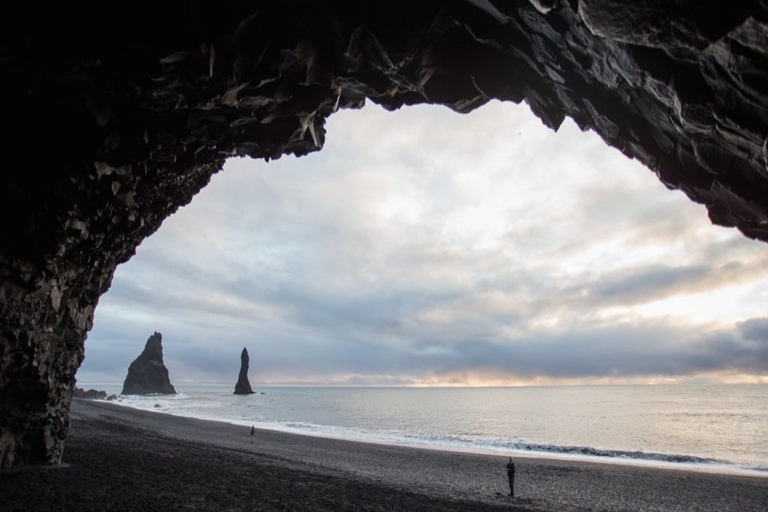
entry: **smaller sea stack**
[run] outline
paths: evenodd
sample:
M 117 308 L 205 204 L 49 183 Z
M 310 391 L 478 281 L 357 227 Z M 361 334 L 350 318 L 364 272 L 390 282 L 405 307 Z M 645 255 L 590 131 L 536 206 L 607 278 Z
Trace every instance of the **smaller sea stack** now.
M 237 382 L 235 386 L 234 394 L 239 395 L 243 395 L 254 394 L 248 379 L 249 360 L 249 356 L 246 348 L 244 348 L 241 354 L 241 366 Z
M 162 341 L 162 335 L 156 331 L 147 341 L 144 349 L 140 356 L 132 362 L 129 368 L 122 392 L 123 395 L 170 394 L 176 394 L 175 390 L 169 379 L 169 373 L 163 362 Z

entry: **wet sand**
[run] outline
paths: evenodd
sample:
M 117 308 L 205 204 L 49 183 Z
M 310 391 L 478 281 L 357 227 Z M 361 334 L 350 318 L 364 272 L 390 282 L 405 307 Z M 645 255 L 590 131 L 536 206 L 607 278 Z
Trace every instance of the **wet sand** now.
M 278 511 L 426 511 L 438 510 L 473 511 L 733 511 L 756 512 L 768 510 L 768 478 L 533 458 L 517 458 L 516 498 L 509 497 L 503 457 L 436 451 L 311 437 L 259 430 L 252 444 L 247 427 L 134 410 L 106 402 L 75 400 L 72 406 L 72 424 L 62 467 L 0 470 L 0 511 L 149 511 L 153 510 Z

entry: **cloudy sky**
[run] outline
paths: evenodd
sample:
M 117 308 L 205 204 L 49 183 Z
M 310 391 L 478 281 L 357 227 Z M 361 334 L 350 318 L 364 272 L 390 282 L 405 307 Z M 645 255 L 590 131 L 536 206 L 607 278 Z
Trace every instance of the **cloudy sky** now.
M 153 331 L 162 332 L 165 358 L 173 383 L 235 383 L 242 347 L 251 354 L 251 384 L 398 385 L 490 385 L 661 382 L 714 379 L 730 382 L 768 380 L 768 245 L 746 239 L 735 230 L 711 226 L 704 207 L 691 202 L 680 192 L 667 190 L 650 171 L 567 121 L 557 133 L 547 130 L 524 105 L 492 103 L 466 116 L 438 107 L 411 107 L 391 114 L 374 105 L 338 113 L 328 121 L 326 147 L 318 154 L 269 162 L 233 159 L 187 207 L 165 221 L 161 229 L 138 248 L 135 258 L 117 269 L 111 290 L 101 298 L 78 379 L 82 383 L 119 383 Z

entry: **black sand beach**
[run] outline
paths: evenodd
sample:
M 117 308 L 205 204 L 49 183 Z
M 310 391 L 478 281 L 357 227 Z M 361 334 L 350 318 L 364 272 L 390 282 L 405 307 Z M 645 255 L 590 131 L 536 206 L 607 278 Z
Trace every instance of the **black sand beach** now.
M 62 467 L 0 470 L 0 511 L 95 511 L 206 510 L 237 511 L 417 511 L 440 510 L 471 511 L 733 511 L 756 512 L 768 510 L 768 478 L 728 475 L 529 458 L 517 458 L 517 498 L 506 497 L 505 457 L 464 454 L 368 444 L 260 431 L 252 445 L 247 427 L 133 410 L 106 402 L 75 400 L 72 406 L 72 426 Z

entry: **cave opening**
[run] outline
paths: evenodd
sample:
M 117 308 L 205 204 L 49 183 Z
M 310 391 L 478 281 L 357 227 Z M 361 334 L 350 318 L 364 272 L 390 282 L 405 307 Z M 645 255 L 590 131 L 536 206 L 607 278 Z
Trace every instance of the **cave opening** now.
M 226 9 L 212 2 L 152 5 L 151 15 L 132 4 L 96 11 L 87 6 L 59 8 L 29 4 L 10 20 L 1 49 L 7 99 L 6 170 L 0 190 L 0 343 L 0 465 L 59 464 L 69 426 L 72 390 L 99 298 L 110 286 L 114 272 L 167 217 L 191 201 L 232 155 L 274 159 L 284 155 L 306 155 L 323 148 L 326 119 L 337 111 L 358 108 L 367 99 L 391 110 L 418 104 L 436 104 L 465 114 L 492 100 L 524 103 L 553 130 L 567 118 L 598 133 L 609 145 L 649 166 L 661 182 L 705 207 L 712 223 L 735 228 L 747 238 L 768 241 L 768 111 L 765 104 L 767 2 L 740 1 L 720 6 L 684 2 L 690 9 L 654 0 L 617 15 L 615 0 L 501 2 L 425 1 L 416 3 L 235 2 Z M 673 287 L 704 275 L 708 284 L 724 275 L 741 284 L 743 262 L 726 260 L 714 273 L 694 264 L 683 273 L 650 271 L 642 276 Z M 747 359 L 763 332 L 762 324 L 746 321 L 736 324 L 739 352 Z M 622 300 L 630 279 L 598 292 Z M 733 342 L 712 345 L 713 354 L 731 357 Z
M 285 157 L 269 162 L 233 158 L 192 203 L 166 220 L 160 230 L 141 244 L 134 259 L 118 267 L 111 290 L 102 297 L 77 379 L 82 384 L 118 392 L 127 368 L 149 332 L 163 331 L 167 364 L 176 385 L 227 384 L 237 372 L 237 355 L 244 345 L 252 353 L 251 378 L 259 385 L 328 385 L 441 386 L 679 382 L 695 380 L 758 382 L 765 379 L 757 348 L 746 346 L 745 327 L 765 324 L 760 304 L 768 292 L 765 246 L 730 229 L 711 225 L 703 207 L 664 187 L 648 169 L 567 120 L 556 133 L 548 129 L 523 105 L 494 102 L 464 116 L 439 107 L 419 106 L 388 113 L 376 105 L 331 116 L 324 151 L 299 158 Z

